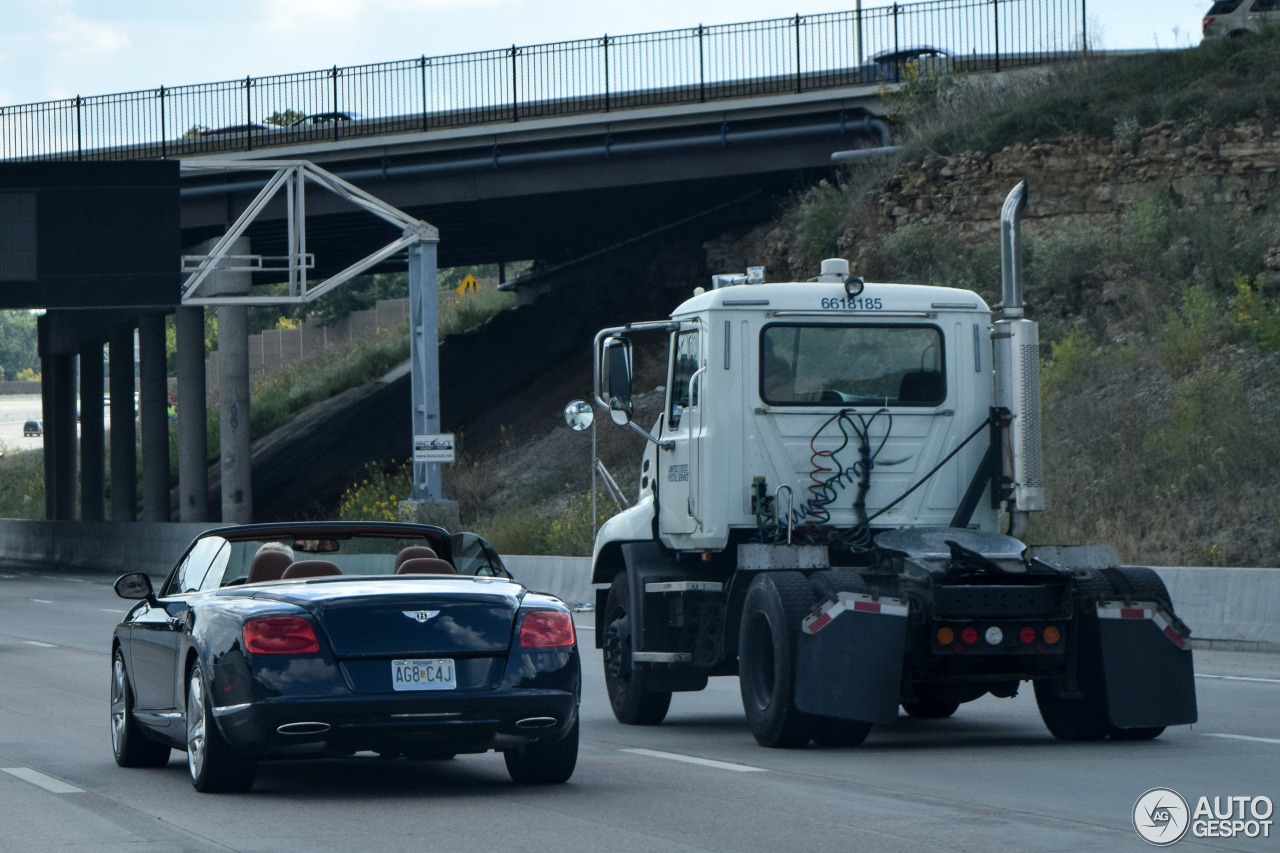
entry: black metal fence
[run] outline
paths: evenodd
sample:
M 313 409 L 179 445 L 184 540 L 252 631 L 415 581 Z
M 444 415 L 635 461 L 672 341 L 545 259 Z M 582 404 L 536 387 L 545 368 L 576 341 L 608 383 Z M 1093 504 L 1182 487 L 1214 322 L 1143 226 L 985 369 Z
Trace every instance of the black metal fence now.
M 1049 61 L 1080 52 L 1086 43 L 1086 0 L 928 0 L 861 10 L 543 44 L 254 78 L 69 99 L 0 108 L 0 159 L 134 159 L 191 155 L 360 136 L 428 132 L 433 129 L 749 97 L 896 81 L 906 61 L 885 59 L 890 52 L 910 54 L 925 46 L 948 52 L 932 59 L 960 71 L 988 71 Z

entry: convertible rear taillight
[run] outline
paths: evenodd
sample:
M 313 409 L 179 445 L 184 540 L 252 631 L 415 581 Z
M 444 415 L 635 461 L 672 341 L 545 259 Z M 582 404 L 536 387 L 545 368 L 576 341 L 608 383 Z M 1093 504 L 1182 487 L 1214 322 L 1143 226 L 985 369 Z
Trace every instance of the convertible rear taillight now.
M 285 616 L 258 618 L 247 621 L 243 627 L 243 636 L 245 648 L 248 652 L 262 654 L 311 654 L 319 651 L 319 642 L 312 625 L 301 617 Z
M 521 624 L 520 635 L 520 644 L 525 648 L 554 648 L 572 646 L 575 641 L 575 632 L 571 615 L 567 612 L 551 610 L 536 610 L 526 613 Z

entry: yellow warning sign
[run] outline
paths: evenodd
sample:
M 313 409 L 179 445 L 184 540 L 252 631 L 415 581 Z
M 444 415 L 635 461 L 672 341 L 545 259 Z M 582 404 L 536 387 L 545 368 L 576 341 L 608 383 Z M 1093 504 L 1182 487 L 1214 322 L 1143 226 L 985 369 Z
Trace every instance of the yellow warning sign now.
M 462 280 L 459 285 L 455 288 L 455 292 L 460 295 L 468 293 L 477 293 L 481 287 L 480 283 L 473 274 L 468 273 Z

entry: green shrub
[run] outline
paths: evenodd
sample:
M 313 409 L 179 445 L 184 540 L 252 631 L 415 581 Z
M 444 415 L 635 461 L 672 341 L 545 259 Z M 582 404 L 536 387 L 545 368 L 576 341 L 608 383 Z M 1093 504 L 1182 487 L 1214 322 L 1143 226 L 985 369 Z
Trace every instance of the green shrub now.
M 342 521 L 395 521 L 404 520 L 401 504 L 410 494 L 412 483 L 412 471 L 409 462 L 393 464 L 388 468 L 376 463 L 366 465 L 365 477 L 344 491 L 339 504 L 338 515 Z
M 1174 377 L 1185 376 L 1200 367 L 1210 352 L 1219 347 L 1225 324 L 1223 312 L 1218 300 L 1202 285 L 1184 287 L 1180 307 L 1167 309 L 1165 325 L 1159 337 L 1157 351 L 1162 364 Z

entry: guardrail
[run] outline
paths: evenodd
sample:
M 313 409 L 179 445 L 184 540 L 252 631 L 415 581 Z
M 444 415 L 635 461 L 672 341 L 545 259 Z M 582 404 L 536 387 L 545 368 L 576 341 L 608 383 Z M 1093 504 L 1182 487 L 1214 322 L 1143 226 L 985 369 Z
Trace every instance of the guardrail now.
M 906 59 L 876 62 L 876 57 L 928 46 L 949 52 L 942 60 L 961 70 L 994 70 L 1039 63 L 1082 51 L 1087 43 L 1086 0 L 929 0 L 850 11 L 541 44 L 303 72 L 0 107 L 0 160 L 101 160 L 163 158 L 357 137 L 709 101 L 900 81 Z

